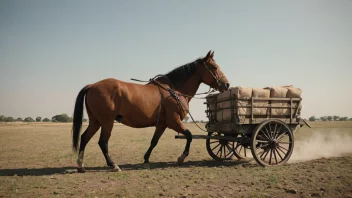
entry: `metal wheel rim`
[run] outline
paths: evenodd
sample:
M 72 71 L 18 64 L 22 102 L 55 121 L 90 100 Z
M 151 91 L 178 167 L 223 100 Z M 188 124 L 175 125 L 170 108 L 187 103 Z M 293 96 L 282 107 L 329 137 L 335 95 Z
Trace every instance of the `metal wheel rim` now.
M 294 138 L 292 132 L 288 126 L 283 122 L 279 120 L 269 120 L 259 125 L 253 134 L 251 146 L 252 154 L 258 163 L 263 166 L 273 166 L 280 165 L 286 163 L 292 154 L 294 145 Z
M 210 156 L 214 159 L 218 161 L 220 161 L 231 160 L 233 155 L 233 145 L 235 143 L 227 140 L 224 141 L 216 139 L 207 139 L 206 142 L 207 150 Z M 221 134 L 214 132 L 210 132 L 209 131 L 208 136 L 223 136 L 223 134 Z
M 234 154 L 239 160 L 244 159 L 252 159 L 253 155 L 252 157 L 250 146 L 246 147 L 241 144 L 238 142 L 234 142 L 233 150 Z M 250 156 L 246 156 L 249 154 L 250 154 Z M 243 135 L 238 135 L 241 136 Z

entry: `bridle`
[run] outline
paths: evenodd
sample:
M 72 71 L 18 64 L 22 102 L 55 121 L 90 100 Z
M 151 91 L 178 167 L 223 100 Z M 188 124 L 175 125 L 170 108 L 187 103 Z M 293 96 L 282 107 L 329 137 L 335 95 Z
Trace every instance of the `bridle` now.
M 220 78 L 218 78 L 216 77 L 213 72 L 208 66 L 206 63 L 207 62 L 202 61 L 205 67 L 213 77 L 216 81 L 216 82 L 219 87 L 224 86 L 221 82 L 221 79 L 225 77 L 224 73 Z

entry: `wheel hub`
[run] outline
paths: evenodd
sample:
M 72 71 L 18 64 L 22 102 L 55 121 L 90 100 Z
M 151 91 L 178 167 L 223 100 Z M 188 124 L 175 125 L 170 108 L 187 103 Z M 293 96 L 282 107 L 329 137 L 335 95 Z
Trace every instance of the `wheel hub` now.
M 221 145 L 227 145 L 228 144 L 228 140 L 222 139 L 219 140 L 219 141 Z
M 272 150 L 277 149 L 275 148 L 279 145 L 278 140 L 274 139 L 273 139 L 269 141 L 269 145 Z

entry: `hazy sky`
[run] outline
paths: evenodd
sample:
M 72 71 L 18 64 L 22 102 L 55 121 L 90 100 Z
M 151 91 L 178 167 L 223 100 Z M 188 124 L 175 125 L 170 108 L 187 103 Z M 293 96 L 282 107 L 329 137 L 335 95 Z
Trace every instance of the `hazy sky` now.
M 131 82 L 130 78 L 149 79 L 157 74 L 166 73 L 176 67 L 206 55 L 209 50 L 215 50 L 215 59 L 233 86 L 264 87 L 268 86 L 291 85 L 301 88 L 303 92 L 303 117 L 330 115 L 335 115 L 352 117 L 351 87 L 352 61 L 352 1 L 233 1 L 199 1 L 133 1 L 74 1 L 0 0 L 0 114 L 16 117 L 39 116 L 51 118 L 54 114 L 65 113 L 71 116 L 73 112 L 74 101 L 80 89 L 85 85 L 110 77 Z M 190 110 L 196 120 L 206 119 L 204 100 L 192 100 Z M 199 92 L 208 91 L 208 86 L 202 85 Z

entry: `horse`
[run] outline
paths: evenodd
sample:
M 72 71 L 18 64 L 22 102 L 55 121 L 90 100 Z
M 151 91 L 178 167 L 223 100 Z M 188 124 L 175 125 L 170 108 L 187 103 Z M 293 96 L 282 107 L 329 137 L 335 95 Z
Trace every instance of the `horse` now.
M 72 133 L 72 149 L 77 154 L 79 137 L 82 125 L 83 111 L 85 105 L 89 120 L 89 125 L 80 138 L 80 143 L 77 162 L 77 168 L 78 172 L 85 172 L 84 163 L 84 151 L 87 144 L 97 131 L 101 128 L 100 137 L 98 143 L 108 166 L 112 168 L 112 171 L 121 171 L 118 165 L 110 158 L 108 150 L 108 144 L 115 121 L 133 128 L 142 128 L 155 126 L 155 131 L 149 147 L 144 156 L 144 165 L 149 165 L 149 158 L 163 133 L 168 128 L 184 135 L 187 140 L 184 151 L 176 162 L 181 165 L 189 153 L 190 146 L 192 141 L 192 134 L 184 125 L 182 121 L 188 113 L 189 103 L 196 93 L 201 83 L 208 85 L 215 90 L 221 92 L 228 91 L 230 84 L 226 77 L 217 64 L 214 59 L 214 52 L 210 50 L 204 58 L 199 58 L 194 61 L 176 68 L 164 75 L 159 76 L 145 84 L 139 84 L 121 81 L 113 78 L 104 79 L 93 84 L 89 84 L 83 87 L 78 94 L 75 103 L 73 116 Z

